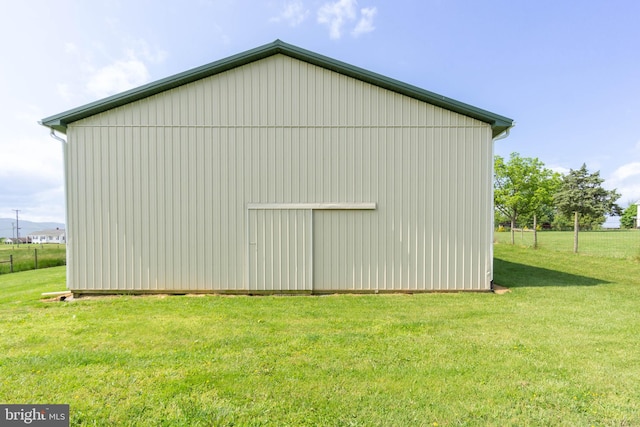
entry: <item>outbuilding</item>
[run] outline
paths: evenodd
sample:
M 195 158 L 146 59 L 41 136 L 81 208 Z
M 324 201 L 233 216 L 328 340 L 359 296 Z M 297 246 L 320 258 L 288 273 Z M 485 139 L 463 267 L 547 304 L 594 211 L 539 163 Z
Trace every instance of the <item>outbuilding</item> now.
M 68 260 L 67 285 L 73 293 L 283 293 L 489 291 L 492 285 L 493 140 L 506 136 L 514 121 L 505 117 L 277 40 L 274 42 L 41 120 L 55 138 L 64 140 Z

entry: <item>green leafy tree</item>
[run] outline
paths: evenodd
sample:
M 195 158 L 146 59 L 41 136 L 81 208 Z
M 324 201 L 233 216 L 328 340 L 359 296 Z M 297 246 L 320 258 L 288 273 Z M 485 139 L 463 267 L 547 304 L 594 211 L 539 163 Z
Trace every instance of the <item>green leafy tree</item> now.
M 632 228 L 637 227 L 637 206 L 635 203 L 631 203 L 624 211 L 620 219 L 620 224 L 621 228 L 629 229 Z
M 568 218 L 574 216 L 574 252 L 578 252 L 578 234 L 580 226 L 579 220 L 580 216 L 585 220 L 582 224 L 599 225 L 605 221 L 605 215 L 619 215 L 622 209 L 615 203 L 621 196 L 616 190 L 607 190 L 602 187 L 604 179 L 600 177 L 599 171 L 589 173 L 585 163 L 581 168 L 576 170 L 571 169 L 569 173 L 563 177 L 561 187 L 556 193 L 554 199 L 556 207 L 561 214 Z
M 573 219 L 565 216 L 561 214 L 556 214 L 551 225 L 554 230 L 563 231 L 569 231 L 573 229 Z
M 528 226 L 533 226 L 534 221 L 536 223 L 538 229 L 559 229 L 556 227 L 560 224 L 559 220 L 563 216 L 558 214 L 557 210 L 553 204 L 553 194 L 552 194 L 550 204 L 542 206 L 540 210 L 534 214 L 522 215 L 520 221 Z M 561 175 L 557 172 L 554 179 L 556 188 L 553 190 L 556 191 L 561 181 Z M 572 224 L 571 222 L 569 229 L 571 228 Z
M 553 202 L 553 195 L 560 184 L 560 175 L 544 167 L 544 163 L 536 158 L 525 158 L 516 153 L 512 153 L 507 163 L 501 156 L 494 156 L 494 201 L 496 209 L 511 222 L 511 244 L 515 243 L 514 229 L 520 219 L 533 218 L 534 240 L 534 246 L 536 246 L 537 238 L 536 222 L 537 216 L 549 210 Z

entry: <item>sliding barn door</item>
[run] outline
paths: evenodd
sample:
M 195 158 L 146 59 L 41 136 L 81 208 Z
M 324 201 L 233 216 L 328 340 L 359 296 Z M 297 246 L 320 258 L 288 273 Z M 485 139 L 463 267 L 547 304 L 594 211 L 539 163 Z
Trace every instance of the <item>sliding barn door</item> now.
M 249 291 L 312 291 L 312 211 L 308 209 L 249 209 L 248 214 L 248 252 L 249 266 L 248 271 Z

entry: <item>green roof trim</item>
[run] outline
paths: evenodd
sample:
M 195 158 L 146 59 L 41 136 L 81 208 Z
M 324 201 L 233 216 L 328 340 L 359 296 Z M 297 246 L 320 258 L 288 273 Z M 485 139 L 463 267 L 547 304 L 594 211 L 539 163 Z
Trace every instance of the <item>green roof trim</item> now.
M 277 54 L 282 54 L 393 91 L 476 119 L 491 125 L 494 138 L 513 126 L 513 120 L 508 118 L 417 87 L 319 54 L 277 40 L 271 43 L 159 80 L 43 119 L 40 124 L 65 134 L 68 124 L 144 98 L 256 61 Z

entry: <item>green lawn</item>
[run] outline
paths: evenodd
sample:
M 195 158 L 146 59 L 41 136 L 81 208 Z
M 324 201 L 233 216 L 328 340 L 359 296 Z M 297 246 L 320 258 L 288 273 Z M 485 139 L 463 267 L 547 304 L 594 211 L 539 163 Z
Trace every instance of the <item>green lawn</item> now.
M 592 256 L 636 259 L 640 258 L 640 230 L 602 230 L 598 231 L 580 231 L 579 236 L 579 253 Z M 554 251 L 569 252 L 573 251 L 574 237 L 573 231 L 539 231 L 538 236 L 538 247 Z M 533 231 L 515 231 L 515 244 L 520 246 L 533 247 Z M 509 231 L 494 233 L 494 241 L 501 243 L 510 243 L 511 236 Z
M 64 290 L 63 267 L 0 276 L 0 401 L 4 403 L 70 403 L 72 425 L 271 426 L 291 425 L 398 426 L 487 426 L 559 425 L 640 426 L 640 264 L 632 260 L 578 255 L 499 244 L 495 245 L 495 282 L 512 289 L 506 294 L 347 295 L 316 297 L 120 296 L 61 302 L 42 302 L 40 292 Z

